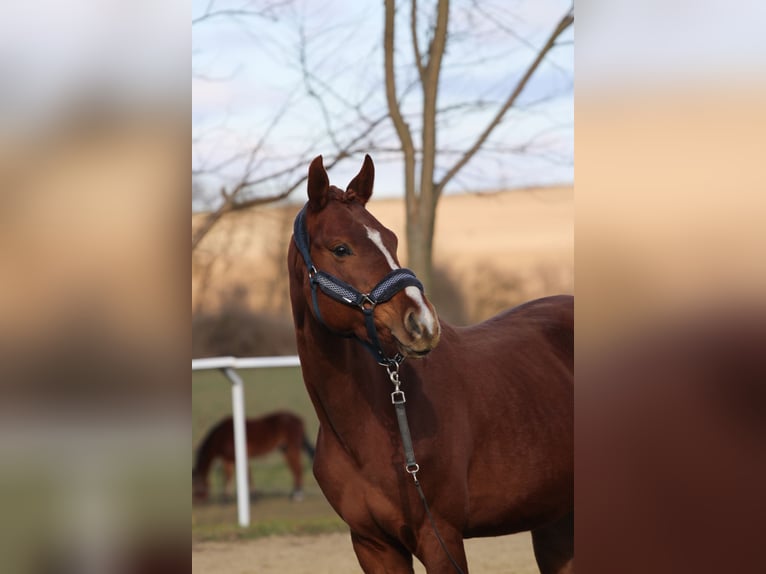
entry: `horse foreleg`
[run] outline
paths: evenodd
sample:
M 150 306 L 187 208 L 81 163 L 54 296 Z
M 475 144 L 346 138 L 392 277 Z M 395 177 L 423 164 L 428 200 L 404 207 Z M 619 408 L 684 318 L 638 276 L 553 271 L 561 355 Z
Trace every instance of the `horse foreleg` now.
M 409 574 L 413 573 L 412 555 L 403 547 L 396 543 L 368 538 L 352 532 L 351 535 L 353 547 L 363 571 L 367 574 L 401 574 Z
M 416 554 L 423 563 L 428 574 L 449 574 L 468 573 L 468 569 L 464 546 L 462 533 L 452 527 L 449 523 L 436 519 L 436 525 L 444 546 L 440 543 L 430 521 L 426 520 L 420 530 Z
M 532 531 L 533 546 L 535 555 L 541 574 L 574 574 L 574 520 L 573 513 L 555 522 Z
M 234 463 L 226 460 L 224 460 L 222 465 L 223 477 L 223 487 L 221 497 L 223 503 L 228 502 L 229 498 L 229 492 L 234 472 Z
M 299 501 L 303 499 L 303 493 L 302 489 L 303 483 L 302 479 L 303 471 L 301 460 L 301 451 L 300 447 L 294 447 L 290 446 L 285 453 L 285 457 L 287 464 L 290 469 L 293 476 L 293 490 L 291 494 L 291 499 L 295 501 Z

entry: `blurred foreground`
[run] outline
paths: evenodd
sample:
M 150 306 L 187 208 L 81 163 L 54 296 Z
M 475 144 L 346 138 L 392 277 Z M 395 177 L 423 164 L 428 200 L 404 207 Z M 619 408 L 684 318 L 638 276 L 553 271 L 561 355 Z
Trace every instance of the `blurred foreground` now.
M 188 164 L 188 97 L 177 80 L 188 75 L 187 35 L 175 35 L 171 4 L 151 11 L 117 4 L 30 2 L 7 7 L 0 27 L 3 86 L 0 98 L 0 420 L 0 558 L 4 572 L 94 573 L 172 572 L 188 570 L 188 485 L 180 480 L 188 467 L 188 251 L 185 244 L 190 180 Z
M 6 572 L 170 572 L 184 569 L 184 560 L 174 549 L 185 543 L 188 520 L 188 488 L 178 482 L 188 467 L 188 364 L 186 254 L 179 236 L 168 235 L 188 185 L 186 162 L 187 129 L 170 114 L 124 112 L 111 115 L 68 117 L 45 133 L 29 134 L 29 139 L 3 143 L 0 164 L 3 209 L 0 218 L 0 258 L 3 267 L 0 285 L 0 505 L 0 551 Z

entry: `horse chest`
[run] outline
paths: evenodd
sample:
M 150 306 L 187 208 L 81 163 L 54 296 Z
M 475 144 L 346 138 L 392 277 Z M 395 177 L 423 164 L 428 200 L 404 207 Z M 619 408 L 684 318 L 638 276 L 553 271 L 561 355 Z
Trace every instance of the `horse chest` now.
M 314 474 L 321 489 L 332 506 L 344 519 L 351 526 L 358 529 L 370 524 L 390 524 L 393 529 L 408 521 L 402 508 L 408 507 L 403 502 L 408 496 L 407 487 L 411 487 L 411 479 L 402 471 L 403 457 L 382 455 L 383 449 L 377 449 L 378 456 L 365 456 L 360 460 L 355 458 L 338 438 L 327 433 L 320 433 L 314 465 Z M 365 433 L 369 437 L 375 437 L 377 433 Z M 388 440 L 387 435 L 382 435 L 381 440 Z M 369 454 L 369 448 L 365 455 Z

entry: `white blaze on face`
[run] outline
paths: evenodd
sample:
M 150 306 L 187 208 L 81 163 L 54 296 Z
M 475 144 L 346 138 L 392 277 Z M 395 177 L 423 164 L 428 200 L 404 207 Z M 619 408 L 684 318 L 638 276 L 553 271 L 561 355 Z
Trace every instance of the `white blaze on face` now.
M 434 327 L 435 319 L 433 314 L 425 302 L 422 292 L 416 286 L 410 286 L 405 288 L 405 292 L 415 303 L 419 310 L 419 319 L 429 333 L 434 333 Z M 383 254 L 392 271 L 399 268 L 393 257 L 383 243 L 380 232 L 365 225 L 368 237 Z
M 382 238 L 380 232 L 365 225 L 368 237 L 380 250 L 383 254 L 392 270 L 399 268 L 391 254 L 387 249 L 383 243 Z
M 419 309 L 419 320 L 425 327 L 428 333 L 433 334 L 435 333 L 434 324 L 434 318 L 433 314 L 425 302 L 422 292 L 416 286 L 410 286 L 405 288 L 405 292 L 409 297 L 415 301 Z

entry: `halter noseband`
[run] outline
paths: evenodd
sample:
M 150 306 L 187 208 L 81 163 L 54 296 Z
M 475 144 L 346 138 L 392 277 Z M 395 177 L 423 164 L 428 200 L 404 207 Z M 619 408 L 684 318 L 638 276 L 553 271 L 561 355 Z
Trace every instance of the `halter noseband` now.
M 389 300 L 397 293 L 409 286 L 414 286 L 423 291 L 423 285 L 411 270 L 401 268 L 392 270 L 368 293 L 363 293 L 333 275 L 317 270 L 311 259 L 309 237 L 305 222 L 306 204 L 296 216 L 294 224 L 294 241 L 307 266 L 315 318 L 329 329 L 322 317 L 317 300 L 317 287 L 325 294 L 336 301 L 351 306 L 359 308 L 364 314 L 369 341 L 356 337 L 373 355 L 379 364 L 386 366 L 398 365 L 404 360 L 404 356 L 398 353 L 394 357 L 388 358 L 381 347 L 374 321 L 373 313 L 376 306 Z

